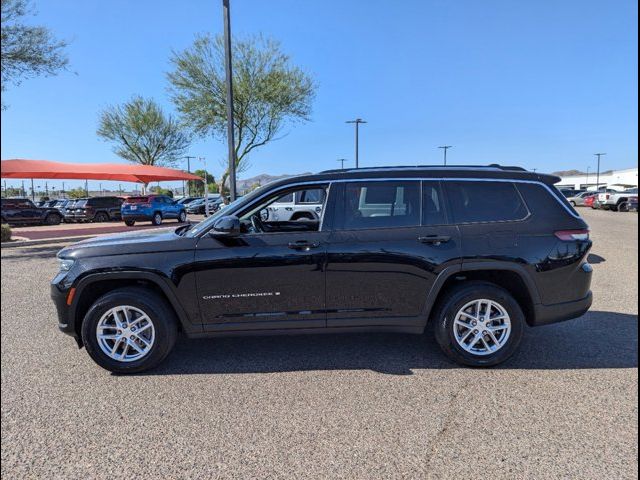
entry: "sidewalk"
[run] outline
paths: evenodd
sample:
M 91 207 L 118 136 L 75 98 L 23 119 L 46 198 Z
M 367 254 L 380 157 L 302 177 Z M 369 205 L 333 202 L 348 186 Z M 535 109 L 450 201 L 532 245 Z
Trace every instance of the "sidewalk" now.
M 76 241 L 97 236 L 125 232 L 132 232 L 151 229 L 164 228 L 181 225 L 176 220 L 168 220 L 159 226 L 154 226 L 147 222 L 143 222 L 130 227 L 126 226 L 123 222 L 95 223 L 62 223 L 58 225 L 50 226 L 34 226 L 12 227 L 12 237 L 17 241 L 7 242 L 4 246 L 15 246 L 28 244 L 43 243 L 51 241 L 55 242 Z M 193 215 L 188 218 L 188 222 L 197 223 L 201 221 L 204 217 L 200 215 Z

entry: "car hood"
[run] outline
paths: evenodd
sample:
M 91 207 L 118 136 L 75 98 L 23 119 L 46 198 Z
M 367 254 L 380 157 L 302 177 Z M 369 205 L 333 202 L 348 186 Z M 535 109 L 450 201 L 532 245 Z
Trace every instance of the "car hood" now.
M 58 253 L 58 257 L 66 257 L 77 258 L 98 256 L 164 252 L 195 248 L 195 239 L 181 236 L 176 233 L 177 228 L 173 228 L 152 229 L 135 232 L 129 232 L 111 235 L 107 235 L 81 241 L 64 248 Z

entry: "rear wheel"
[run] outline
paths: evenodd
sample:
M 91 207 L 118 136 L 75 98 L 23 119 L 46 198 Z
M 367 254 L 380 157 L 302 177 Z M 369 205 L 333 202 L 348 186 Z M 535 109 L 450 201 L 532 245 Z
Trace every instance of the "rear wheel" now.
M 185 223 L 187 218 L 186 212 L 185 211 L 181 211 L 179 215 L 178 220 L 181 223 Z
M 109 221 L 109 217 L 107 213 L 103 212 L 99 212 L 95 215 L 94 220 L 96 222 L 107 222 Z
M 61 223 L 62 219 L 62 217 L 58 214 L 54 213 L 50 213 L 45 217 L 44 222 L 47 225 L 57 225 Z
M 162 216 L 160 212 L 155 212 L 152 218 L 152 224 L 156 226 L 161 225 L 162 223 Z
M 130 227 L 134 226 L 135 225 L 135 221 L 133 220 L 125 220 L 125 225 L 126 225 Z
M 570 204 L 574 207 L 578 206 L 576 205 L 578 204 L 574 201 L 571 201 Z
M 160 363 L 171 351 L 177 336 L 177 320 L 166 301 L 151 291 L 141 288 L 117 289 L 99 298 L 90 309 L 84 319 L 82 326 L 82 338 L 87 352 L 95 362 L 103 368 L 116 373 L 136 373 L 152 368 Z
M 493 284 L 484 282 L 470 282 L 459 286 L 451 290 L 440 304 L 434 316 L 436 339 L 446 355 L 459 364 L 476 367 L 488 367 L 502 363 L 512 356 L 519 346 L 524 331 L 525 319 L 521 307 L 508 291 Z

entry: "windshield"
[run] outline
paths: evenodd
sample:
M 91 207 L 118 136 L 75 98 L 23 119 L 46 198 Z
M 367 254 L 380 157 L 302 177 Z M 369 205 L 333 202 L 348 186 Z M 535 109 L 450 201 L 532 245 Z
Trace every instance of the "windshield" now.
M 87 201 L 87 199 L 82 199 L 84 200 L 78 200 L 74 203 L 74 207 L 82 207 L 86 205 Z

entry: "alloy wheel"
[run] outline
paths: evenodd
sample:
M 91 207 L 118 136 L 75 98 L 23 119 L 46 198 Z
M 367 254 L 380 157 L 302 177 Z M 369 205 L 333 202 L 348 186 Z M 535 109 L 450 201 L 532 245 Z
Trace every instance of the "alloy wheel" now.
M 464 305 L 458 312 L 453 323 L 454 335 L 457 343 L 462 349 L 471 354 L 481 356 L 493 354 L 502 348 L 507 342 L 511 333 L 511 319 L 505 308 L 495 301 L 487 299 L 477 299 Z
M 99 347 L 109 358 L 121 362 L 133 362 L 146 356 L 152 349 L 155 339 L 155 331 L 154 324 L 146 313 L 136 307 L 128 306 L 117 306 L 107 311 L 99 320 L 96 329 L 96 335 Z

